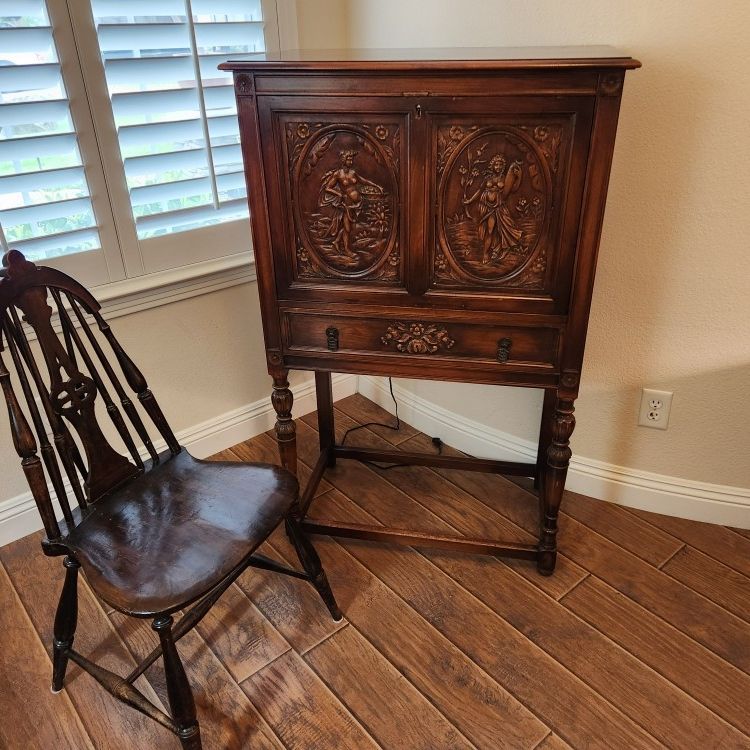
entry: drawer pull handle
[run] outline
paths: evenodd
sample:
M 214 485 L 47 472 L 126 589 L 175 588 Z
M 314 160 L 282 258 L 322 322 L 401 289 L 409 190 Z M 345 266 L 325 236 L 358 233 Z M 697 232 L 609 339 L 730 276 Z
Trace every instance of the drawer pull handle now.
M 333 351 L 337 351 L 339 348 L 339 332 L 337 328 L 332 326 L 327 328 L 325 332 L 326 334 L 327 346 L 328 350 Z
M 510 338 L 503 338 L 498 342 L 497 359 L 499 362 L 503 363 L 507 362 L 509 358 L 512 341 Z
M 420 120 L 423 114 L 423 109 L 421 105 L 417 104 L 415 108 L 416 112 L 416 118 Z

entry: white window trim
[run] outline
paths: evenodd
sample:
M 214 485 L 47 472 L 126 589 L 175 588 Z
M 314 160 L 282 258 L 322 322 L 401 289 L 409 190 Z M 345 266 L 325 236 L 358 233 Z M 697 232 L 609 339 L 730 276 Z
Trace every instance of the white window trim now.
M 129 197 L 97 40 L 90 3 L 77 0 L 47 0 L 51 24 L 54 28 L 60 62 L 64 69 L 66 87 L 100 233 L 104 255 L 111 281 L 91 287 L 93 295 L 102 303 L 104 312 L 110 319 L 253 281 L 256 277 L 249 223 L 233 222 L 174 234 L 181 245 L 195 248 L 184 265 L 149 272 L 141 254 L 133 222 L 124 221 L 112 207 L 110 201 L 129 207 Z M 265 44 L 268 50 L 293 47 L 298 44 L 296 4 L 294 0 L 262 0 L 264 18 L 275 18 Z M 215 258 L 200 257 L 200 242 L 220 229 L 237 232 L 240 224 L 247 235 L 246 250 Z M 85 281 L 85 274 L 77 273 L 64 259 L 45 261 Z M 81 253 L 80 266 L 84 267 L 86 254 Z

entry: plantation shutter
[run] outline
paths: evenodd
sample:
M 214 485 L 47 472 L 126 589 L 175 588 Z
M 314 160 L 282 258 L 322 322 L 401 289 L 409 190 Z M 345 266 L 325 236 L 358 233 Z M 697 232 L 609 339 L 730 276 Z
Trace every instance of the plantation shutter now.
M 137 235 L 140 241 L 247 218 L 247 207 L 232 77 L 217 69 L 217 65 L 232 54 L 264 51 L 264 24 L 261 0 L 92 0 L 92 8 Z
M 91 271 L 85 278 L 95 283 L 107 280 L 102 259 L 100 236 L 62 74 L 57 50 L 44 0 L 14 0 L 0 5 L 0 243 L 4 252 L 10 247 L 19 249 L 31 260 L 38 261 L 84 253 Z

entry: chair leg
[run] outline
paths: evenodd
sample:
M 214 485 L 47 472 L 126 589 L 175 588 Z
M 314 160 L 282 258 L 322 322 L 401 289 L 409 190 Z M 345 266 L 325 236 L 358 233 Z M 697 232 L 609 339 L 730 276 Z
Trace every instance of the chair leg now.
M 184 750 L 201 750 L 202 746 L 193 693 L 177 650 L 172 631 L 173 618 L 169 616 L 162 616 L 155 619 L 152 626 L 159 636 L 163 656 L 168 696 L 172 717 L 178 728 L 178 734 Z
M 328 609 L 334 621 L 340 621 L 343 617 L 331 589 L 318 554 L 307 536 L 301 528 L 298 521 L 291 517 L 287 517 L 285 524 L 288 537 L 294 546 L 300 562 Z
M 55 617 L 53 633 L 53 664 L 52 693 L 59 693 L 62 689 L 68 661 L 67 651 L 72 648 L 77 622 L 78 598 L 77 585 L 79 562 L 67 555 L 64 560 L 65 578 Z

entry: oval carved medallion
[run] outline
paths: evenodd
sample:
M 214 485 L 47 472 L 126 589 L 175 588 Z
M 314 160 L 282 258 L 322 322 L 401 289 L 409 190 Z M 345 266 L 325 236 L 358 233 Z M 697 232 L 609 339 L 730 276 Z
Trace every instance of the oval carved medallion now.
M 550 167 L 548 162 L 550 139 L 559 138 L 559 133 L 550 134 L 548 127 L 540 126 L 529 132 L 510 126 L 467 128 L 455 125 L 441 130 L 438 153 L 438 170 L 442 173 L 438 189 L 438 244 L 435 265 L 438 278 L 479 283 L 525 285 L 529 282 L 540 284 L 545 269 L 544 236 L 548 222 L 552 190 Z
M 298 271 L 303 275 L 322 275 L 342 278 L 379 277 L 394 275 L 399 259 L 397 244 L 398 166 L 398 126 L 334 124 L 324 126 L 301 122 L 288 124 L 293 128 L 292 139 L 296 144 L 290 155 L 292 184 L 291 191 L 300 246 L 297 252 Z

